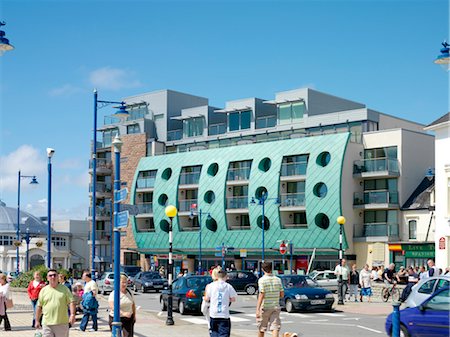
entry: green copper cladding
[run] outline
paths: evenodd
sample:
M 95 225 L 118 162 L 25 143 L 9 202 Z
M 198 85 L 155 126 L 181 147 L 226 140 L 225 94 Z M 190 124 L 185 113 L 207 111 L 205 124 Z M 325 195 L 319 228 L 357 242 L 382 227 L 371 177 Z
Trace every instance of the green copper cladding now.
M 138 250 L 149 252 L 163 252 L 167 250 L 168 234 L 162 230 L 160 224 L 162 220 L 167 219 L 164 212 L 165 206 L 159 204 L 158 200 L 161 194 L 166 194 L 168 198 L 167 204 L 178 205 L 178 183 L 182 167 L 200 165 L 202 169 L 198 186 L 198 209 L 208 213 L 217 221 L 217 229 L 214 233 L 206 227 L 206 215 L 202 220 L 202 244 L 205 251 L 211 252 L 223 242 L 230 246 L 257 251 L 261 249 L 261 229 L 257 224 L 257 219 L 261 214 L 261 206 L 249 204 L 259 186 L 267 189 L 269 198 L 279 197 L 280 185 L 280 174 L 283 157 L 307 154 L 309 158 L 306 172 L 305 197 L 306 212 L 308 227 L 281 229 L 279 205 L 273 200 L 266 201 L 265 214 L 271 224 L 265 235 L 265 244 L 268 253 L 279 246 L 278 239 L 291 239 L 296 249 L 310 249 L 314 248 L 339 249 L 339 226 L 336 221 L 341 212 L 341 185 L 343 161 L 350 133 L 335 134 L 252 144 L 142 158 L 135 174 L 130 203 L 135 203 L 136 182 L 140 171 L 157 170 L 153 196 L 153 212 L 155 232 L 137 232 L 134 216 L 131 220 Z M 251 230 L 228 230 L 226 222 L 226 185 L 229 162 L 252 160 L 248 189 L 249 214 Z M 173 241 L 174 249 L 183 252 L 189 251 L 194 252 L 198 250 L 198 231 L 179 231 L 178 216 L 173 219 Z M 327 193 L 323 198 L 316 196 L 315 188 L 319 182 L 326 185 Z M 258 167 L 263 158 L 269 158 L 271 163 L 270 169 L 265 172 Z M 205 193 L 211 190 L 215 193 L 215 201 L 209 205 L 204 199 Z M 329 220 L 329 227 L 325 230 L 315 223 L 322 219 L 324 214 Z M 208 168 L 214 163 L 218 164 L 218 170 L 215 176 L 208 175 Z M 163 179 L 163 172 L 168 168 L 172 169 L 172 176 L 167 180 Z M 329 152 L 329 163 L 324 166 L 324 158 L 319 155 Z M 344 235 L 344 248 L 348 247 L 347 241 Z

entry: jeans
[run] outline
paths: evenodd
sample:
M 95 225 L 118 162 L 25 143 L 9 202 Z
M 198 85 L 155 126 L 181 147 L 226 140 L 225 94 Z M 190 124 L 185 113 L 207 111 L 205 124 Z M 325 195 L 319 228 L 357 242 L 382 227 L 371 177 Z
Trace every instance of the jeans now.
M 37 300 L 31 300 L 32 305 L 33 309 L 33 315 L 32 326 L 34 329 L 35 325 L 36 311 L 37 301 L 39 300 L 35 299 Z
M 98 330 L 97 313 L 91 313 L 90 311 L 86 310 L 84 310 L 84 314 L 82 318 L 82 320 L 80 324 L 80 330 L 85 331 L 89 320 L 90 315 L 92 318 L 93 324 L 92 328 L 96 331 Z
M 212 318 L 211 316 L 210 321 L 210 337 L 230 337 L 231 329 L 231 322 L 229 318 L 228 319 L 224 318 Z
M 5 302 L 4 311 L 5 309 L 5 314 L 4 316 L 0 316 L 0 327 L 3 320 L 4 322 L 4 327 L 5 331 L 10 331 L 11 329 L 11 327 L 9 319 L 7 315 L 6 308 L 6 304 Z
M 407 298 L 411 292 L 412 287 L 417 283 L 408 283 L 406 287 L 404 289 L 401 295 L 400 300 L 402 302 L 406 301 Z
M 345 295 L 347 291 L 347 285 L 348 281 L 346 280 L 341 280 L 343 281 L 338 281 L 338 302 L 339 304 L 343 304 L 344 303 Z

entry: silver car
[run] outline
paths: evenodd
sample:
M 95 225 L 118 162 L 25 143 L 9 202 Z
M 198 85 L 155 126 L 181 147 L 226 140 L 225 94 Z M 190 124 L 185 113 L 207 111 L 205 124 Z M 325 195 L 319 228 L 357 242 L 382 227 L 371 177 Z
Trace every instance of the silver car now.
M 97 282 L 98 287 L 99 289 L 99 293 L 102 294 L 106 295 L 108 293 L 112 292 L 114 289 L 114 273 L 112 272 L 107 272 L 102 275 L 102 276 Z M 122 272 L 121 275 L 123 275 L 127 277 L 128 281 L 128 285 L 129 287 L 131 283 L 128 277 L 128 275 Z
M 327 270 L 323 271 L 314 271 L 309 274 L 310 277 L 315 281 L 322 287 L 334 292 L 337 292 L 338 288 L 338 282 L 337 277 L 334 272 L 335 271 L 330 270 Z
M 433 294 L 438 289 L 450 286 L 450 275 L 440 275 L 442 276 L 437 276 L 423 279 L 416 284 L 412 287 L 411 292 L 405 302 L 406 307 L 410 307 L 410 308 L 418 306 L 421 304 Z

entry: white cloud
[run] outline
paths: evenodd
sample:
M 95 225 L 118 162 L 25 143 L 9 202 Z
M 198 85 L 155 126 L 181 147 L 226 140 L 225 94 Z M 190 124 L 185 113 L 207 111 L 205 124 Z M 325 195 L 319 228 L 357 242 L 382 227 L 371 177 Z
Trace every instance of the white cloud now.
M 84 220 L 87 218 L 88 208 L 89 206 L 87 201 L 86 204 L 80 204 L 73 207 L 62 208 L 54 207 L 52 204 L 52 222 L 58 220 Z M 25 206 L 25 210 L 30 213 L 36 216 L 47 216 L 47 199 L 41 199 L 31 203 L 29 203 Z
M 79 169 L 83 168 L 83 167 L 82 161 L 78 158 L 70 158 L 56 164 L 60 169 Z M 87 167 L 87 162 L 84 166 Z
M 21 170 L 21 175 L 34 175 L 38 176 L 43 174 L 46 170 L 46 154 L 39 151 L 35 148 L 29 145 L 23 145 L 14 151 L 4 156 L 0 156 L 0 191 L 17 191 L 17 181 L 18 171 Z
M 78 93 L 83 91 L 82 89 L 71 84 L 64 84 L 63 86 L 51 89 L 48 94 L 51 96 L 55 97 L 60 96 L 70 96 Z
M 115 90 L 120 90 L 126 88 L 133 88 L 138 87 L 142 85 L 140 81 L 134 77 L 135 75 L 133 71 L 123 69 L 108 67 L 104 67 L 95 70 L 90 73 L 89 78 L 90 82 L 92 86 L 98 89 Z

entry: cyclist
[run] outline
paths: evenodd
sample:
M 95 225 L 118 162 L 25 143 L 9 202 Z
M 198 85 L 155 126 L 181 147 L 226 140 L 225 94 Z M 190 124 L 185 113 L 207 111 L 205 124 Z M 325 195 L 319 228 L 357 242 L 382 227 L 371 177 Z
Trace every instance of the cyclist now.
M 386 286 L 388 287 L 391 285 L 396 283 L 395 278 L 395 264 L 393 263 L 391 263 L 384 271 L 382 275 L 382 278 Z

